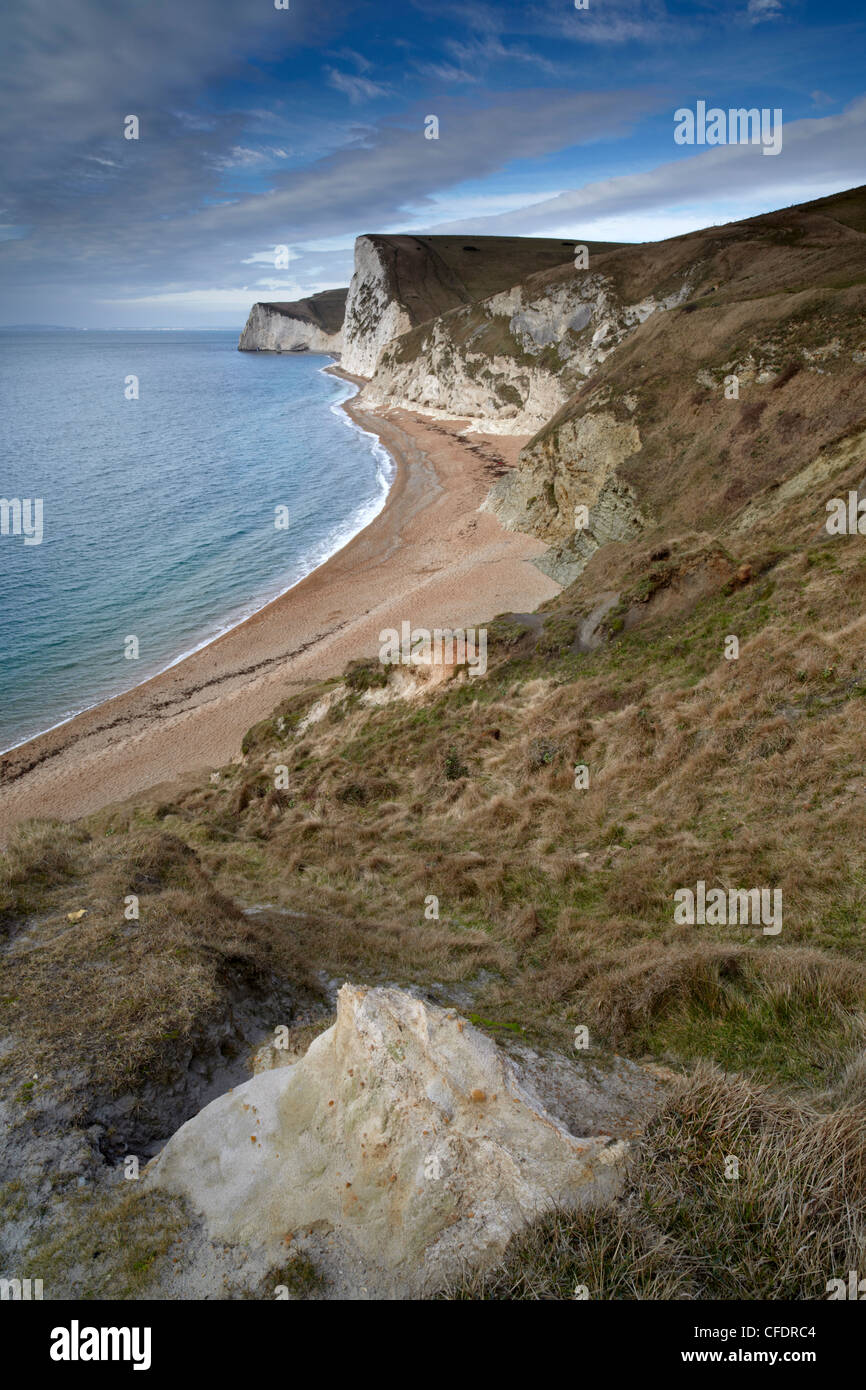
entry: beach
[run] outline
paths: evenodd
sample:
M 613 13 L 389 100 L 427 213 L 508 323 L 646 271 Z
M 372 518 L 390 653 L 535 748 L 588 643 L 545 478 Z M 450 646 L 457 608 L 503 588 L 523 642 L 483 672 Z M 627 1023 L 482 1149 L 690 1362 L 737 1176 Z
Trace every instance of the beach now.
M 268 716 L 280 700 L 313 682 L 340 675 L 350 660 L 377 654 L 380 630 L 407 622 L 427 628 L 476 625 L 504 611 L 530 611 L 560 590 L 530 562 L 546 548 L 534 538 L 506 532 L 491 514 L 477 511 L 502 464 L 513 466 L 525 438 L 459 434 L 465 422 L 442 422 L 397 409 L 373 413 L 364 407 L 363 392 L 343 405 L 359 426 L 378 435 L 396 463 L 396 475 L 381 513 L 345 546 L 300 583 L 219 638 L 153 678 L 0 756 L 0 840 L 20 821 L 31 817 L 74 819 L 190 773 L 217 769 L 239 755 L 242 736 L 251 725 Z

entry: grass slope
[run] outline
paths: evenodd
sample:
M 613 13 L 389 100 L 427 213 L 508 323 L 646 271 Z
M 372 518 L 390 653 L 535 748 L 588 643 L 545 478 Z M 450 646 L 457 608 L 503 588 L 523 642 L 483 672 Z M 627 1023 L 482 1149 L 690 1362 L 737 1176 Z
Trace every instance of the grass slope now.
M 536 620 L 488 615 L 491 664 L 485 678 L 418 684 L 411 696 L 372 660 L 287 700 L 245 737 L 242 758 L 205 780 L 104 811 L 80 824 L 22 826 L 0 865 L 0 913 L 9 933 L 0 1024 L 16 1042 L 0 1063 L 25 1118 L 35 1095 L 76 1072 L 82 1105 L 95 1088 L 136 1094 L 228 1012 L 240 992 L 326 976 L 468 988 L 480 1023 L 494 1034 L 569 1049 L 576 1025 L 589 1028 L 591 1058 L 616 1052 L 666 1065 L 682 1078 L 639 1144 L 624 1200 L 603 1217 L 562 1215 L 530 1228 L 496 1273 L 449 1292 L 454 1297 L 572 1298 L 578 1284 L 598 1298 L 822 1298 L 827 1279 L 864 1266 L 866 1191 L 866 775 L 866 554 L 862 535 L 829 537 L 823 525 L 825 501 L 861 484 L 866 385 L 854 363 L 860 285 L 832 288 L 829 278 L 859 264 L 861 193 L 843 196 L 838 235 L 817 206 L 706 233 L 732 268 L 708 307 L 651 320 L 609 358 L 591 390 L 636 392 L 645 443 L 631 480 L 652 503 L 656 529 L 634 541 L 604 547 Z M 781 888 L 785 920 L 779 937 L 752 926 L 677 926 L 673 893 L 700 880 L 711 886 Z M 728 361 L 773 330 L 773 360 L 799 365 L 732 403 L 694 384 L 696 363 Z M 743 239 L 780 282 L 814 274 L 800 258 L 813 238 L 824 278 L 807 289 L 744 296 L 751 277 Z M 582 649 L 579 631 L 603 593 L 614 593 L 595 651 Z M 125 930 L 121 905 L 129 892 L 141 896 L 140 926 Z M 844 337 L 844 352 L 809 357 L 831 335 Z M 739 659 L 724 659 L 729 634 L 739 637 Z M 587 766 L 589 787 L 575 786 L 575 766 Z M 741 1176 L 725 1176 L 732 1155 Z

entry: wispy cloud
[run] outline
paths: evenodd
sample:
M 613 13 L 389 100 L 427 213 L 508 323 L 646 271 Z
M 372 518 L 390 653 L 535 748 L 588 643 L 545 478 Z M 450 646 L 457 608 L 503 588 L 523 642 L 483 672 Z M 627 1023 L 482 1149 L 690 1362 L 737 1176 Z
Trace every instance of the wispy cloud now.
M 227 153 L 212 156 L 211 162 L 218 169 L 255 168 L 288 158 L 291 152 L 283 148 L 269 146 L 257 149 L 243 146 L 234 146 Z
M 416 63 L 416 70 L 423 75 L 447 83 L 465 83 L 476 84 L 481 81 L 481 73 L 473 72 L 450 63 Z
M 346 95 L 353 104 L 359 104 L 365 101 L 388 96 L 392 90 L 385 85 L 371 80 L 361 75 L 349 74 L 334 68 L 326 68 L 329 85 Z
M 3 318 L 64 315 L 70 321 L 96 301 L 205 293 L 221 283 L 233 294 L 264 292 L 243 283 L 249 273 L 270 273 L 262 247 L 292 245 L 291 275 L 303 289 L 347 281 L 355 233 L 442 224 L 540 235 L 562 225 L 623 221 L 622 240 L 636 235 L 635 226 L 667 228 L 679 219 L 727 220 L 755 202 L 778 205 L 865 180 L 862 130 L 833 116 L 852 95 L 851 55 L 865 28 L 861 15 L 830 8 L 819 16 L 785 0 L 736 0 L 723 14 L 721 0 L 594 0 L 582 11 L 569 0 L 331 0 L 294 0 L 288 12 L 240 0 L 118 5 L 116 0 L 23 0 L 4 11 L 0 125 L 11 133 L 1 145 Z M 779 159 L 761 159 L 759 151 L 672 152 L 663 111 L 690 100 L 689 92 L 724 104 L 786 106 L 785 146 Z M 432 110 L 440 118 L 440 139 L 424 140 L 423 117 Z M 123 139 L 124 114 L 140 115 L 141 140 Z
M 344 62 L 350 62 L 355 64 L 359 72 L 365 72 L 370 70 L 372 66 L 371 62 L 362 54 L 350 48 L 344 47 L 336 50 L 330 50 L 327 55 Z
M 748 0 L 747 17 L 752 24 L 757 24 L 763 22 L 780 18 L 783 13 L 783 7 L 782 0 Z
M 689 158 L 674 160 L 643 172 L 596 181 L 509 212 L 428 226 L 427 231 L 506 235 L 559 235 L 568 227 L 573 235 L 600 235 L 618 219 L 631 219 L 633 227 L 638 216 L 687 208 L 689 225 L 694 228 L 712 220 L 706 209 L 758 199 L 763 209 L 862 183 L 866 174 L 866 95 L 851 103 L 841 115 L 805 119 L 785 124 L 783 153 L 776 159 L 763 158 L 759 147 L 737 144 L 714 147 Z

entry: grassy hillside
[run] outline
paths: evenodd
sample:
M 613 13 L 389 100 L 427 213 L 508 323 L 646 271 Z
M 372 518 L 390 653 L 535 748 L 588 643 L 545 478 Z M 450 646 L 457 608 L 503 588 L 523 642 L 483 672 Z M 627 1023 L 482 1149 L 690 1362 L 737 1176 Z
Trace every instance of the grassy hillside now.
M 307 298 L 291 302 L 267 302 L 264 306 L 273 312 L 314 325 L 327 334 L 334 334 L 342 327 L 348 288 L 339 288 L 324 291 Z
M 379 247 L 389 268 L 394 294 L 407 309 L 416 325 L 423 324 L 459 306 L 469 304 L 505 290 L 537 273 L 559 266 L 573 266 L 575 241 L 542 238 L 376 235 L 369 238 Z M 611 249 L 616 243 L 587 243 L 591 254 Z
M 560 240 L 553 238 L 513 237 L 430 236 L 411 238 L 446 266 L 461 283 L 465 292 L 464 303 L 488 297 L 524 280 L 531 275 L 560 265 L 573 263 L 576 240 Z M 604 242 L 584 242 L 592 256 L 617 248 L 622 243 Z
M 589 1028 L 590 1057 L 605 1066 L 616 1052 L 666 1068 L 672 1093 L 638 1144 L 625 1199 L 604 1217 L 559 1217 L 533 1227 L 495 1274 L 449 1293 L 466 1297 L 570 1297 L 579 1283 L 595 1298 L 821 1298 L 828 1280 L 866 1261 L 866 774 L 866 540 L 825 531 L 825 501 L 860 488 L 866 468 L 866 350 L 861 331 L 866 260 L 862 192 L 660 245 L 610 253 L 630 297 L 703 259 L 692 302 L 639 327 L 525 453 L 551 472 L 546 521 L 556 516 L 563 427 L 596 408 L 638 422 L 642 447 L 620 467 L 653 520 L 642 535 L 595 550 L 577 579 L 534 615 L 487 615 L 491 658 L 487 676 L 405 687 L 373 660 L 287 700 L 245 737 L 242 757 L 213 780 L 160 791 L 71 826 L 23 826 L 2 862 L 0 906 L 12 942 L 0 1026 L 19 1041 L 0 1060 L 0 1077 L 27 1124 L 40 1095 L 61 1087 L 77 1119 L 112 1115 L 113 1098 L 174 1075 L 236 1009 L 284 989 L 313 998 L 323 977 L 412 984 L 452 997 L 497 1039 L 570 1052 L 576 1026 Z M 710 887 L 782 889 L 785 919 L 779 936 L 752 926 L 676 925 L 673 894 L 702 880 Z M 118 900 L 140 895 L 140 924 L 118 926 Z M 740 400 L 724 399 L 721 379 L 744 366 Z M 737 660 L 724 655 L 731 634 L 740 642 Z M 729 1157 L 739 1160 L 739 1180 L 725 1177 Z

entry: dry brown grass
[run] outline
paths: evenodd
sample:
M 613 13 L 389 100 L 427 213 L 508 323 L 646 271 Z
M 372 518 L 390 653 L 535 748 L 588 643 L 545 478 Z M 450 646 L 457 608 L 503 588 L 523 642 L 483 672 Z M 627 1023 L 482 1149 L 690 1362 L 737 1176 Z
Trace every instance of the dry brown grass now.
M 8 924 L 10 920 L 25 913 L 35 905 L 43 892 L 74 877 L 80 863 L 80 851 L 89 838 L 84 829 L 74 829 L 48 820 L 24 822 L 16 828 L 5 851 L 0 856 L 0 928 Z
M 562 1048 L 585 1022 L 599 1058 L 610 1048 L 696 1072 L 649 1133 L 626 1205 L 601 1217 L 559 1216 L 529 1234 L 495 1278 L 472 1286 L 478 1296 L 566 1297 L 572 1280 L 600 1297 L 810 1297 L 863 1254 L 854 1203 L 861 1202 L 866 998 L 866 659 L 866 557 L 861 536 L 831 540 L 822 530 L 824 499 L 861 483 L 860 446 L 831 453 L 839 436 L 864 428 L 866 378 L 848 351 L 861 343 L 863 286 L 704 304 L 691 315 L 654 315 L 614 357 L 596 385 L 635 392 L 642 444 L 630 478 L 659 520 L 656 532 L 599 551 L 576 583 L 542 609 L 542 634 L 508 619 L 491 623 L 489 674 L 374 706 L 389 684 L 369 662 L 289 699 L 245 736 L 242 763 L 224 767 L 219 781 L 100 814 L 81 827 L 25 826 L 0 864 L 0 911 L 10 929 L 1 1022 L 49 1070 L 82 1072 L 88 1085 L 134 1088 L 177 1067 L 178 1052 L 223 1015 L 237 989 L 272 993 L 310 971 L 370 981 L 463 983 L 482 1015 Z M 818 371 L 786 372 L 727 413 L 718 392 L 694 393 L 698 366 L 716 368 L 766 339 L 780 367 L 838 331 L 849 356 Z M 782 889 L 783 934 L 768 938 L 759 926 L 683 927 L 673 923 L 674 893 L 701 880 L 712 887 Z M 578 656 L 571 649 L 577 626 L 606 591 L 617 594 L 599 650 Z M 686 249 L 670 242 L 651 255 L 635 248 L 632 289 L 665 268 L 676 281 Z M 789 496 L 778 486 L 825 448 L 825 481 Z M 771 278 L 784 265 L 772 227 L 755 254 Z M 810 234 L 827 236 L 825 270 L 852 249 L 810 222 Z M 740 1153 L 743 1175 L 734 1186 L 720 1176 L 724 1153 Z M 146 909 L 138 925 L 124 922 L 121 903 L 135 892 Z M 726 635 L 739 636 L 739 660 L 724 660 Z M 574 788 L 575 764 L 589 767 L 589 788 Z M 275 788 L 275 766 L 289 767 L 289 788 Z M 298 728 L 324 695 L 324 718 Z M 269 906 L 247 919 L 234 904 Z
M 173 1078 L 179 1059 L 224 1021 L 234 999 L 247 995 L 278 996 L 281 981 L 304 987 L 308 975 L 292 935 L 254 917 L 248 918 L 210 883 L 192 850 L 174 836 L 140 830 L 122 840 L 83 840 L 77 831 L 55 826 L 52 835 L 54 875 L 62 883 L 43 893 L 38 921 L 13 938 L 3 964 L 4 989 L 0 1012 L 4 1028 L 23 1044 L 8 1060 L 31 1075 L 35 1065 L 43 1084 L 69 1085 L 79 1096 L 112 1095 Z M 39 840 L 29 831 L 14 844 L 10 858 L 17 874 L 27 855 L 39 851 L 39 866 L 47 863 Z M 125 919 L 125 900 L 132 893 L 139 898 L 139 920 Z M 84 910 L 85 916 L 69 922 L 68 914 Z
M 536 1223 L 511 1242 L 502 1265 L 488 1274 L 468 1274 L 447 1296 L 476 1299 L 668 1299 L 769 1300 L 826 1298 L 827 1281 L 862 1267 L 866 1258 L 866 1107 L 859 1104 L 826 1115 L 781 1101 L 772 1091 L 704 1066 L 677 1090 L 649 1126 L 633 1162 L 625 1201 L 604 1211 L 559 1212 Z
M 315 918 L 304 948 L 336 974 L 375 970 L 390 977 L 463 978 L 480 966 L 500 977 L 486 983 L 488 1005 L 519 1010 L 523 1022 L 563 1037 L 574 1014 L 592 1020 L 607 1038 L 642 1051 L 668 1045 L 672 1017 L 692 992 L 692 1032 L 722 996 L 707 989 L 713 972 L 726 971 L 727 1021 L 750 1001 L 780 1037 L 789 1025 L 793 1042 L 808 1013 L 838 994 L 831 1040 L 820 1052 L 829 1068 L 844 1042 L 856 1043 L 864 1004 L 859 970 L 837 968 L 833 952 L 864 959 L 864 786 L 857 753 L 866 735 L 858 603 L 865 566 L 850 544 L 805 569 L 798 553 L 775 565 L 772 579 L 643 626 L 589 659 L 502 660 L 485 682 L 369 710 L 351 692 L 337 717 L 310 726 L 300 741 L 267 720 L 250 736 L 246 767 L 226 770 L 221 788 L 204 790 L 176 805 L 171 827 L 192 839 L 209 871 L 231 896 L 260 898 Z M 784 901 L 784 935 L 770 942 L 756 928 L 675 928 L 672 919 L 673 892 L 700 879 L 717 886 L 780 886 Z M 633 1010 L 627 988 L 614 1009 L 604 1004 L 629 982 L 642 992 L 666 973 L 679 982 L 655 995 L 652 1008 Z M 291 786 L 278 805 L 266 794 L 276 763 L 288 764 Z M 722 660 L 724 633 L 742 632 L 740 662 Z M 572 766 L 579 760 L 590 767 L 590 789 L 575 791 Z M 467 775 L 450 779 L 444 761 L 453 747 Z M 236 814 L 238 788 L 252 784 L 261 790 Z M 428 894 L 439 897 L 439 921 L 423 916 Z M 786 1005 L 786 970 L 803 975 Z M 794 1050 L 805 1067 L 805 1034 Z M 754 1061 L 768 1051 L 756 1042 Z

